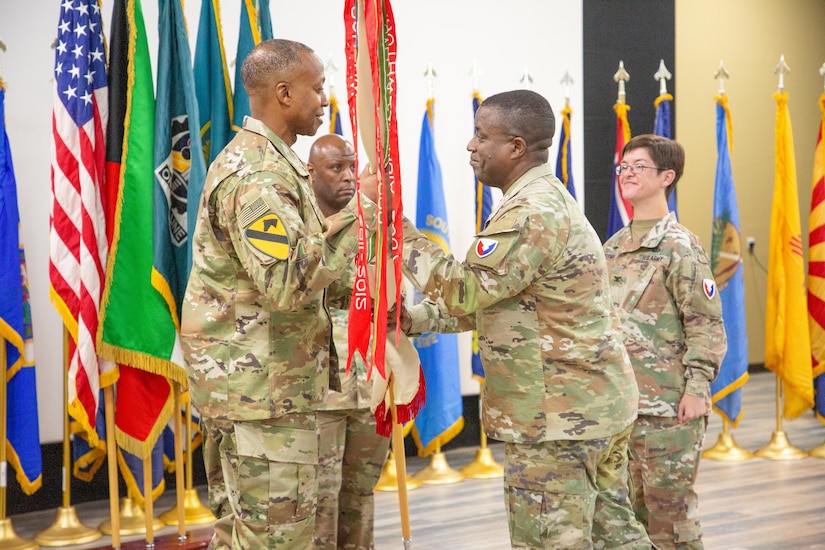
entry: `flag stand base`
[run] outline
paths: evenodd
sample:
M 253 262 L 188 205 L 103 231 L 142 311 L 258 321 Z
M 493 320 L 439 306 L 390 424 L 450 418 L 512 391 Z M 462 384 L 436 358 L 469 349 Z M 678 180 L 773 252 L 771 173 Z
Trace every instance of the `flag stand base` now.
M 429 465 L 422 470 L 416 473 L 413 477 L 424 484 L 451 484 L 460 482 L 466 479 L 465 475 L 458 471 L 450 467 L 443 452 L 438 451 L 433 454 Z
M 373 490 L 380 491 L 393 492 L 398 491 L 396 463 L 393 452 L 390 451 L 388 458 L 383 469 L 380 477 Z M 422 483 L 410 476 L 406 476 L 406 486 L 408 491 L 419 488 Z
M 11 550 L 35 550 L 39 547 L 37 544 L 27 539 L 17 536 L 13 529 L 11 519 L 9 518 L 0 519 L 0 547 Z
M 99 531 L 84 525 L 78 520 L 74 506 L 58 508 L 56 518 L 52 525 L 48 528 L 35 535 L 34 540 L 41 546 L 64 546 L 76 544 L 82 544 L 94 541 L 102 537 L 102 533 Z
M 749 460 L 755 458 L 753 453 L 738 446 L 731 434 L 727 433 L 720 433 L 716 443 L 714 446 L 702 452 L 702 458 L 711 460 L 736 462 Z
M 489 447 L 484 447 L 477 450 L 474 461 L 459 470 L 466 478 L 475 479 L 482 479 L 503 478 L 504 472 L 503 466 L 497 463 L 494 458 Z
M 793 460 L 805 458 L 809 456 L 807 452 L 791 445 L 784 431 L 774 431 L 770 442 L 767 446 L 757 450 L 754 454 L 756 457 L 774 460 Z
M 145 515 L 142 509 L 136 505 L 135 501 L 130 497 L 126 497 L 121 500 L 120 513 L 119 517 L 120 521 L 120 525 L 119 534 L 125 536 L 146 533 L 146 526 Z M 106 520 L 100 524 L 99 528 L 100 532 L 107 535 L 111 535 L 112 531 L 112 527 L 111 520 Z M 161 529 L 166 525 L 158 518 L 153 518 L 153 530 L 157 531 Z
M 183 504 L 184 510 L 184 521 L 185 525 L 195 525 L 214 522 L 216 519 L 209 509 L 200 502 L 196 489 L 186 489 L 184 493 L 184 500 Z M 167 525 L 178 525 L 177 505 L 164 512 L 158 517 Z
M 808 453 L 809 456 L 817 458 L 825 458 L 825 442 L 822 445 L 812 448 Z

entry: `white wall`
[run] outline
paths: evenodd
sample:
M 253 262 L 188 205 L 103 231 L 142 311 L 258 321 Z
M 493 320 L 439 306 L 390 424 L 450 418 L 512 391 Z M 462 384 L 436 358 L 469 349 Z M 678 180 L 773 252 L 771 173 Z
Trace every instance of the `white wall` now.
M 414 216 L 420 126 L 429 90 L 423 73 L 430 62 L 438 74 L 433 90 L 436 101 L 435 137 L 444 179 L 452 249 L 462 257 L 474 231 L 473 178 L 465 147 L 473 132 L 471 101 L 473 83 L 469 73 L 475 58 L 481 71 L 477 84 L 483 96 L 519 87 L 526 66 L 534 80 L 531 88 L 547 97 L 557 113 L 563 107 L 565 90 L 559 81 L 567 70 L 576 82 L 569 90 L 573 116 L 574 179 L 582 183 L 582 0 L 510 0 L 505 6 L 494 0 L 396 0 L 393 4 L 397 24 L 398 52 L 398 108 L 402 174 L 407 215 Z M 27 252 L 35 337 L 41 441 L 50 442 L 62 440 L 62 325 L 49 300 L 48 259 L 48 219 L 50 204 L 50 165 L 53 52 L 49 47 L 56 34 L 60 0 L 40 1 L 35 11 L 32 1 L 0 0 L 0 36 L 9 49 L 0 53 L 0 68 L 7 83 L 6 122 L 16 172 L 23 241 Z M 346 111 L 342 0 L 271 0 L 274 36 L 302 41 L 314 49 L 325 62 L 332 58 L 340 71 L 329 79 L 339 93 L 346 129 L 350 128 Z M 227 59 L 234 59 L 241 0 L 222 0 L 221 7 Z M 462 393 L 477 394 L 479 385 L 470 378 L 470 341 L 466 337 L 461 340 Z M 142 1 L 151 53 L 157 49 L 157 2 L 149 0 Z M 200 2 L 189 0 L 185 3 L 191 46 L 194 53 Z M 294 148 L 304 158 L 314 138 L 301 137 Z M 103 0 L 104 24 L 109 27 L 113 0 Z M 556 151 L 554 144 L 550 158 L 554 162 Z

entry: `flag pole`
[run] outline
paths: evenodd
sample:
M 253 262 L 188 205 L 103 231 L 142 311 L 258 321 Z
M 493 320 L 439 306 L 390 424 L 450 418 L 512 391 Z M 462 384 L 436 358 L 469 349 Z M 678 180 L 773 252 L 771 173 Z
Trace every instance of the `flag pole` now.
M 783 383 L 779 371 L 776 374 L 776 390 L 775 394 L 776 414 L 776 429 L 773 433 L 770 441 L 768 445 L 755 451 L 754 455 L 760 458 L 765 458 L 775 460 L 792 460 L 807 457 L 808 453 L 791 445 L 786 433 L 783 431 L 781 406 L 782 400 Z M 780 94 L 784 92 L 784 76 L 786 72 L 790 72 L 790 68 L 785 61 L 784 55 L 781 54 L 779 62 L 773 72 L 778 75 L 778 86 L 777 93 Z
M 397 412 L 397 408 L 394 397 L 394 379 L 391 374 L 388 385 L 392 419 L 393 423 L 392 438 L 393 453 L 397 456 L 397 488 L 398 492 L 400 516 L 402 529 L 402 542 L 404 550 L 411 550 L 411 533 L 409 515 L 407 489 L 405 452 L 403 442 L 404 438 L 402 426 L 398 421 Z
M 807 457 L 808 453 L 792 445 L 783 429 L 781 409 L 782 399 L 782 380 L 778 373 L 776 376 L 776 429 L 773 433 L 770 441 L 768 445 L 754 452 L 754 456 L 774 460 L 793 460 Z
M 197 490 L 194 488 L 192 471 L 193 465 L 191 400 L 188 395 L 185 401 L 185 427 L 180 429 L 175 424 L 176 444 L 177 453 L 177 442 L 185 436 L 187 442 L 185 468 L 185 484 L 180 485 L 185 487 L 183 501 L 184 525 L 195 525 L 215 522 L 216 518 L 209 509 L 200 502 Z M 163 513 L 158 517 L 167 525 L 178 525 L 180 521 L 177 513 L 179 504 Z M 176 454 L 176 469 L 183 466 L 183 461 L 178 459 Z
M 738 446 L 730 432 L 730 423 L 726 416 L 717 411 L 723 419 L 723 429 L 713 447 L 707 449 L 702 452 L 702 457 L 711 460 L 734 462 L 749 460 L 753 458 L 753 453 Z M 717 80 L 719 85 L 718 92 L 719 97 L 725 97 L 725 79 L 729 78 L 730 74 L 726 69 L 722 60 L 720 60 L 720 64 L 716 72 L 714 73 L 713 78 Z M 728 140 L 732 140 L 732 136 L 728 135 Z
M 101 538 L 101 532 L 81 523 L 77 517 L 75 508 L 71 504 L 71 475 L 70 428 L 68 412 L 69 362 L 68 350 L 70 334 L 64 326 L 63 335 L 63 451 L 62 457 L 63 461 L 62 470 L 63 481 L 62 496 L 62 505 L 57 511 L 57 515 L 51 526 L 35 535 L 34 539 L 39 545 L 48 546 L 59 546 L 88 543 Z
M 7 397 L 7 366 L 6 341 L 0 334 L 0 382 L 0 547 L 11 550 L 24 550 L 37 549 L 38 545 L 34 542 L 16 535 L 13 528 L 11 519 L 6 517 L 7 485 L 6 481 L 7 469 L 6 457 L 7 419 L 6 415 L 7 409 L 6 401 Z

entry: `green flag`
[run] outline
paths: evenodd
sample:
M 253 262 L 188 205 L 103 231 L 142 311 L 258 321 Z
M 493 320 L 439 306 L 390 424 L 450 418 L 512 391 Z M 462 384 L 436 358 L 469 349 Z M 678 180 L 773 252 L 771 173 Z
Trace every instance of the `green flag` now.
M 164 299 L 152 286 L 153 252 L 152 232 L 154 173 L 154 118 L 155 108 L 149 52 L 140 0 L 127 0 L 129 54 L 122 159 L 112 244 L 108 260 L 98 339 L 98 351 L 101 356 L 121 364 L 116 418 L 118 443 L 126 450 L 141 457 L 148 457 L 172 411 L 170 379 L 182 384 L 186 381 L 181 354 L 176 349 L 176 329 Z

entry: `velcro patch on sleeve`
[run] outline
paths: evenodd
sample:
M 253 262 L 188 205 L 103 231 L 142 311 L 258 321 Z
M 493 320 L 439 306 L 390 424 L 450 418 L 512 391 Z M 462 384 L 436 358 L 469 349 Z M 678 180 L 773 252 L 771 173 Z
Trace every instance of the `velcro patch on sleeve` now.
M 243 210 L 239 216 L 239 222 L 244 229 L 243 234 L 250 246 L 263 255 L 278 260 L 288 259 L 290 248 L 290 243 L 286 228 L 282 221 L 277 214 L 271 212 L 263 199 L 259 198 Z
M 467 262 L 474 265 L 478 265 L 501 274 L 506 273 L 512 250 L 518 242 L 519 232 L 515 230 L 510 230 L 506 231 L 493 233 L 485 233 L 476 237 L 467 256 Z

